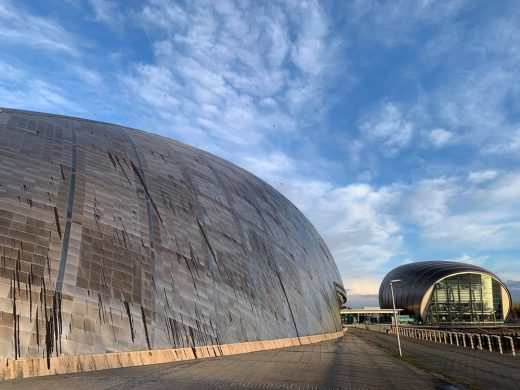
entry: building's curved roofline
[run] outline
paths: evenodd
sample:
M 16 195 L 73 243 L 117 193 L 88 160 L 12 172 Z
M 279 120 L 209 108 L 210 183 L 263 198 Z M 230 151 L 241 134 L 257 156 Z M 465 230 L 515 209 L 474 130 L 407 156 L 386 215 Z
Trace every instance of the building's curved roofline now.
M 1 236 L 5 236 L 4 257 L 9 260 L 0 279 L 13 287 L 10 296 L 0 297 L 2 306 L 13 308 L 10 338 L 0 334 L 0 341 L 7 346 L 0 351 L 0 358 L 32 358 L 52 353 L 73 355 L 178 348 L 304 336 L 341 331 L 338 303 L 343 303 L 346 295 L 336 264 L 324 241 L 309 220 L 279 191 L 255 175 L 225 159 L 178 141 L 124 126 L 81 118 L 0 107 L 0 155 L 3 166 L 0 176 L 6 190 L 0 208 Z M 47 337 L 38 329 L 55 329 L 51 337 Z M 34 299 L 35 289 L 39 289 L 41 299 Z M 20 338 L 17 329 L 30 336 Z
M 99 120 L 60 114 L 18 109 L 14 108 L 0 106 L 0 113 L 3 112 L 15 114 L 31 115 L 70 120 L 74 120 L 96 124 L 104 125 L 116 128 L 129 130 L 140 134 L 146 136 L 158 137 L 168 143 L 172 143 L 183 148 L 202 154 L 213 162 L 221 165 L 225 165 L 229 163 L 233 164 L 234 168 L 242 171 L 247 175 L 253 175 L 255 179 L 259 181 L 273 191 L 280 195 L 287 202 L 292 205 L 294 204 L 288 198 L 269 183 L 263 179 L 255 175 L 244 168 L 215 154 L 170 137 L 121 124 L 112 123 Z M 301 213 L 300 217 L 306 221 L 322 241 L 322 237 L 307 216 Z M 322 249 L 330 256 L 333 255 L 325 244 Z
M 459 262 L 447 261 L 422 261 L 403 265 L 394 269 L 387 274 L 380 285 L 379 296 L 380 308 L 388 308 L 392 307 L 391 293 L 389 284 L 391 280 L 401 279 L 401 282 L 394 284 L 394 290 L 396 307 L 402 308 L 413 314 L 418 318 L 423 318 L 424 312 L 434 286 L 437 282 L 446 278 L 457 274 L 472 273 L 477 273 L 489 275 L 499 282 L 507 293 L 511 303 L 511 294 L 503 282 L 497 275 L 482 267 L 476 265 Z

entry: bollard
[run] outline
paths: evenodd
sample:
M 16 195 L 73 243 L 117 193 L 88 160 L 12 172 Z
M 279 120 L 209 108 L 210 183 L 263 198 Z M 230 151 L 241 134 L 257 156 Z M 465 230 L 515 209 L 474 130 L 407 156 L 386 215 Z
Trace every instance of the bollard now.
M 492 335 L 492 337 L 497 339 L 499 352 L 501 354 L 503 354 L 502 344 L 501 341 L 501 337 L 497 335 Z
M 510 340 L 509 341 L 511 347 L 511 351 L 513 356 L 516 356 L 516 352 L 514 342 L 513 337 L 509 336 L 504 336 L 503 335 L 504 339 Z

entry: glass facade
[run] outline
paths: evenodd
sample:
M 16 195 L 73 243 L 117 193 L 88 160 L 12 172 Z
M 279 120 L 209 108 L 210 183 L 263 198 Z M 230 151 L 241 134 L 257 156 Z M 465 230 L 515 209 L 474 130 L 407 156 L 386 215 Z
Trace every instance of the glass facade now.
M 475 273 L 463 273 L 446 278 L 436 283 L 426 310 L 426 323 L 435 324 L 445 324 L 466 322 L 469 323 L 490 323 L 503 321 L 502 297 L 501 284 L 490 275 Z

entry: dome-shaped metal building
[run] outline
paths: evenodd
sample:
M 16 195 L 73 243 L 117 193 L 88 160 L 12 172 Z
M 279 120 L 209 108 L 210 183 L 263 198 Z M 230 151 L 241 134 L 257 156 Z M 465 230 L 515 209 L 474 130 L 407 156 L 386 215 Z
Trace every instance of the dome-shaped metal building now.
M 413 315 L 420 322 L 434 324 L 472 323 L 487 323 L 503 322 L 507 319 L 511 306 L 511 296 L 506 286 L 496 275 L 485 269 L 476 265 L 447 261 L 425 261 L 406 264 L 394 269 L 387 274 L 381 284 L 379 292 L 379 302 L 381 308 L 392 308 L 392 299 L 390 285 L 390 281 L 398 281 L 393 283 L 396 308 L 404 309 L 403 314 Z
M 6 109 L 0 110 L 0 358 L 5 359 L 205 346 L 339 332 L 341 328 L 337 296 L 345 293 L 335 262 L 324 242 L 312 225 L 294 205 L 268 184 L 238 166 L 201 150 L 167 138 L 120 126 L 75 118 Z

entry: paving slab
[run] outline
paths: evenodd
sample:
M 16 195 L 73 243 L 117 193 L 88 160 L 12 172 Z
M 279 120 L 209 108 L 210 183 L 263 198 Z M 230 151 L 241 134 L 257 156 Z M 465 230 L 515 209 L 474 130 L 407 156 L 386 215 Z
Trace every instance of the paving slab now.
M 363 338 L 356 332 L 349 332 L 339 339 L 308 345 L 224 357 L 110 370 L 6 381 L 0 384 L 0 389 L 24 389 L 31 388 L 56 390 L 139 389 L 224 389 L 261 388 L 276 389 L 400 389 L 404 388 L 417 389 L 448 389 L 453 388 L 444 380 L 396 358 L 389 353 Z
M 430 371 L 436 372 L 472 389 L 520 389 L 520 356 L 515 357 L 509 354 L 501 355 L 487 351 L 481 351 L 445 344 L 411 338 L 402 336 L 401 341 L 404 360 Z M 349 334 L 372 344 L 377 347 L 381 347 L 394 354 L 398 354 L 396 336 L 363 329 L 351 328 Z

